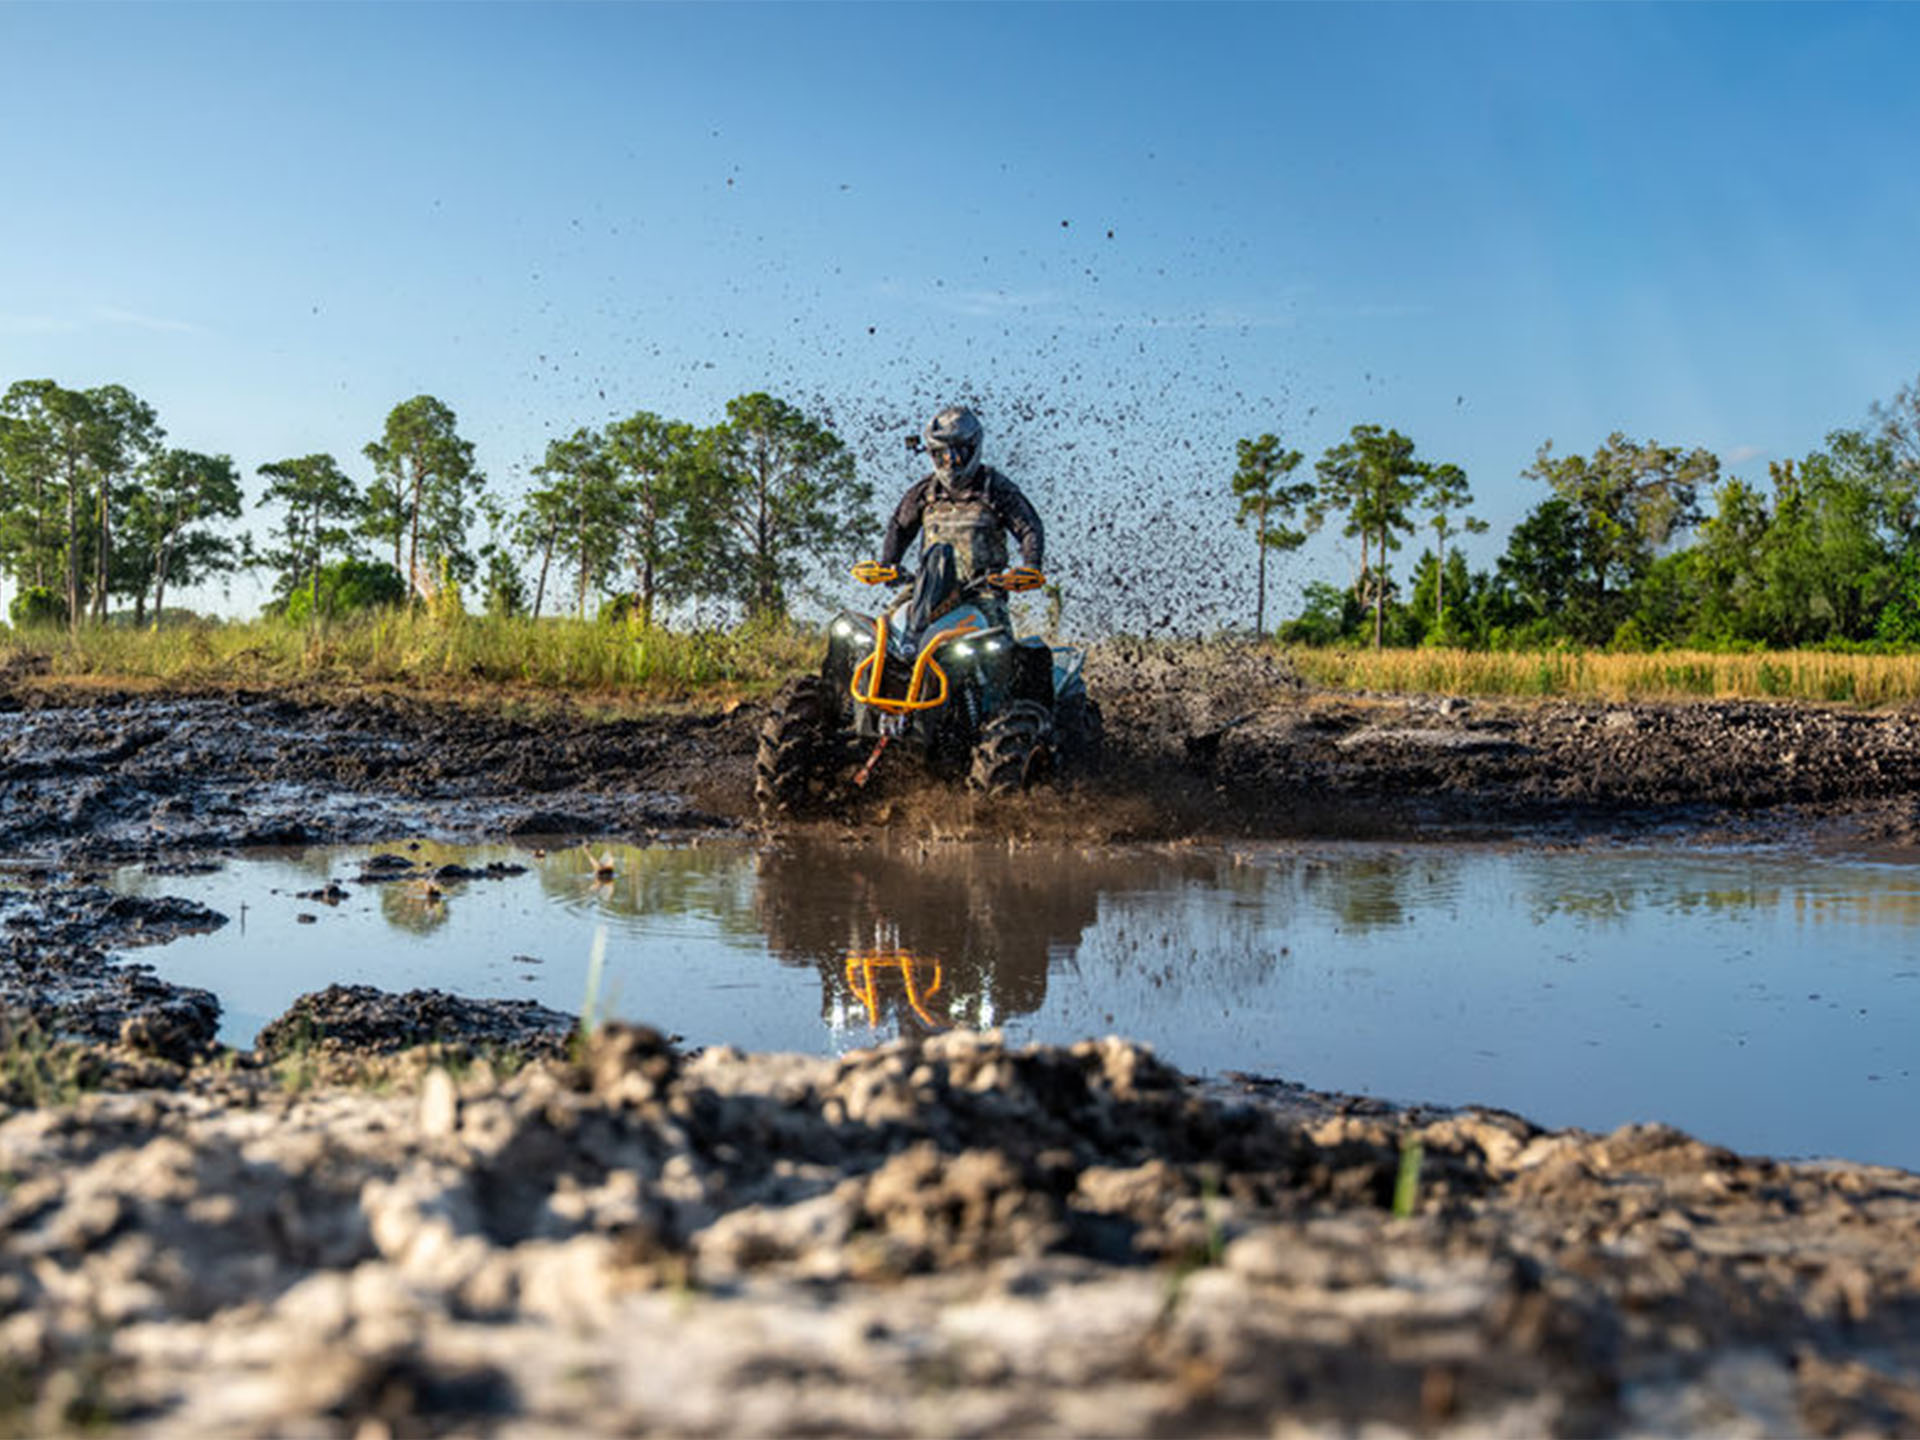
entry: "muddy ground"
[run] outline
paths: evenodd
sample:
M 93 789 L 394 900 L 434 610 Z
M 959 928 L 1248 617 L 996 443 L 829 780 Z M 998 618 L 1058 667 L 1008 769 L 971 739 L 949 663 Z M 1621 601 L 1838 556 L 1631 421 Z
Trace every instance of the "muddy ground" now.
M 756 705 L 613 720 L 579 711 L 315 695 L 74 695 L 16 671 L 0 685 L 0 1432 L 101 1426 L 168 1434 L 1313 1434 L 1914 1433 L 1920 1426 L 1920 1178 L 1856 1165 L 1793 1166 L 1709 1148 L 1653 1123 L 1604 1137 L 1540 1131 L 1515 1115 L 1427 1111 L 1302 1091 L 1277 1077 L 1195 1083 L 1122 1039 L 1022 1052 L 960 1034 L 833 1059 L 678 1052 L 644 1029 L 611 1028 L 583 1047 L 562 1014 L 446 996 L 337 989 L 304 1000 L 245 1054 L 215 1048 L 218 1002 L 140 968 L 137 947 L 221 920 L 182 901 L 117 898 L 99 883 L 108 863 L 193 868 L 247 845 L 549 836 L 641 839 L 748 827 Z M 1754 704 L 1508 704 L 1313 694 L 1274 663 L 1133 651 L 1098 658 L 1113 760 L 1104 778 L 986 813 L 899 780 L 819 823 L 1100 840 L 1238 835 L 1584 842 L 1670 831 L 1908 853 L 1920 832 L 1920 725 L 1913 714 Z

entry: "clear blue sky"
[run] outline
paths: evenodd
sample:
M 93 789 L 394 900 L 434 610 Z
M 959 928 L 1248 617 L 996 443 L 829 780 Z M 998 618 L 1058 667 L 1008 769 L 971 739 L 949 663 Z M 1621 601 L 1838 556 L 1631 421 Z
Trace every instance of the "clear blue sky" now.
M 1920 373 L 1919 7 L 1907 5 L 890 4 L 23 4 L 0 1 L 0 383 L 46 376 L 73 387 L 122 382 L 156 407 L 174 445 L 231 455 L 243 467 L 329 450 L 364 482 L 361 451 L 396 402 L 425 391 L 453 405 L 497 488 L 515 495 L 550 438 L 642 408 L 710 424 L 731 395 L 762 388 L 831 410 L 886 498 L 910 477 L 894 438 L 951 396 L 975 401 L 989 428 L 989 454 L 1025 483 L 1049 519 L 1056 570 L 1084 591 L 1116 560 L 1150 577 L 1130 618 L 1150 624 L 1175 595 L 1250 611 L 1251 544 L 1230 526 L 1232 440 L 1272 428 L 1312 460 L 1359 422 L 1397 426 L 1430 458 L 1462 464 L 1495 531 L 1473 551 L 1484 565 L 1538 494 L 1520 475 L 1541 442 L 1588 452 L 1611 430 L 1716 451 L 1733 472 L 1764 480 L 1766 460 L 1802 454 Z M 1324 535 L 1284 566 L 1288 582 L 1347 575 L 1343 542 Z

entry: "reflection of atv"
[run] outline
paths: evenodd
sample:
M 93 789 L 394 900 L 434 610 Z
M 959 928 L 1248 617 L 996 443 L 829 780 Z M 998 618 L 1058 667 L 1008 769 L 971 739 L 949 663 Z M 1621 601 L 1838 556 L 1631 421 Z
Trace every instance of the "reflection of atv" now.
M 901 586 L 892 603 L 875 617 L 844 610 L 832 623 L 823 671 L 791 680 L 778 694 L 761 732 L 756 763 L 756 795 L 764 815 L 795 813 L 821 802 L 848 781 L 862 787 L 889 746 L 904 746 L 939 776 L 966 775 L 970 790 L 988 796 L 1008 795 L 1049 779 L 1058 771 L 1090 770 L 1097 763 L 1103 737 L 1099 707 L 1086 693 L 1081 671 L 1085 653 L 1072 647 L 1053 648 L 1037 637 L 1015 638 L 995 614 L 1004 614 L 1003 593 L 1039 585 L 1038 572 L 1016 570 L 960 581 L 950 545 L 928 546 L 917 578 L 871 564 L 855 568 L 856 579 Z

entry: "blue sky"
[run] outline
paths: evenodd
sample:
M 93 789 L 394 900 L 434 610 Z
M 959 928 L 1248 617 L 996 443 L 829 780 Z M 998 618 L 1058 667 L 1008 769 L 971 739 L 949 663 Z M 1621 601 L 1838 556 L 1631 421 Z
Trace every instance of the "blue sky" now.
M 125 384 L 156 407 L 174 445 L 232 455 L 243 468 L 324 449 L 365 481 L 360 451 L 398 400 L 430 392 L 454 407 L 497 489 L 515 495 L 550 438 L 642 408 L 710 424 L 730 396 L 762 388 L 831 412 L 884 496 L 910 479 L 895 437 L 951 397 L 977 403 L 990 449 L 1042 505 L 1057 570 L 1084 593 L 1115 564 L 1154 578 L 1127 619 L 1154 624 L 1166 597 L 1250 611 L 1251 545 L 1230 528 L 1233 439 L 1274 429 L 1311 460 L 1361 422 L 1401 428 L 1428 458 L 1462 464 L 1494 529 L 1473 551 L 1485 565 L 1539 493 L 1521 474 L 1542 442 L 1588 452 L 1611 431 L 1716 451 L 1734 472 L 1764 481 L 1766 460 L 1802 454 L 1920 373 L 1920 167 L 1913 164 L 1920 7 L 1900 5 L 1 4 L 0 378 Z M 1286 582 L 1346 578 L 1349 547 L 1325 534 L 1283 565 Z

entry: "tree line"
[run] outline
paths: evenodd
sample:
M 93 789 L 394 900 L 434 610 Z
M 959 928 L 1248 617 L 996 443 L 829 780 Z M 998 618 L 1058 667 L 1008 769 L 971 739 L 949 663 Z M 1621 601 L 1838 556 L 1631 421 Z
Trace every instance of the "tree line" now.
M 538 483 L 514 506 L 492 492 L 451 407 L 427 394 L 397 404 L 362 453 L 373 475 L 363 486 L 328 452 L 284 458 L 257 467 L 264 486 L 256 505 L 275 512 L 262 538 L 230 529 L 247 514 L 241 476 L 231 457 L 169 447 L 154 409 L 120 385 L 71 390 L 51 380 L 16 381 L 0 399 L 0 571 L 15 583 L 15 623 L 103 623 L 114 600 L 127 603 L 136 624 L 162 615 L 168 587 L 201 583 L 242 568 L 265 568 L 274 578 L 269 610 L 295 618 L 437 596 L 474 585 L 489 611 L 539 613 L 565 587 L 575 615 L 611 589 L 647 624 L 668 605 L 714 600 L 736 604 L 751 618 L 781 614 L 811 564 L 870 542 L 872 490 L 857 477 L 853 455 L 828 426 L 778 397 L 756 392 L 730 400 L 720 423 L 703 427 L 646 412 L 554 440 L 532 471 Z M 531 596 L 520 569 L 523 559 L 537 568 Z
M 1522 475 L 1545 492 L 1512 531 L 1492 569 L 1472 570 L 1449 538 L 1487 528 L 1465 511 L 1473 503 L 1467 477 L 1457 466 L 1422 459 L 1399 431 L 1362 424 L 1318 460 L 1312 480 L 1291 480 L 1303 457 L 1270 434 L 1240 441 L 1231 490 L 1259 549 L 1254 625 L 1264 634 L 1267 553 L 1296 550 L 1331 521 L 1360 547 L 1350 583 L 1308 583 L 1301 612 L 1277 626 L 1286 643 L 1527 648 L 1568 644 L 1620 648 L 1790 648 L 1829 645 L 1920 646 L 1920 380 L 1870 408 L 1867 423 L 1830 432 L 1824 445 L 1799 459 L 1772 462 L 1767 487 L 1722 472 L 1721 460 L 1709 451 L 1612 434 L 1589 455 L 1561 454 L 1547 441 Z M 1422 528 L 1434 536 L 1401 578 L 1392 574 L 1392 557 Z
M 251 567 L 272 575 L 270 610 L 295 618 L 460 592 L 495 613 L 589 613 L 605 595 L 644 624 L 688 606 L 720 601 L 753 618 L 783 614 L 811 566 L 869 548 L 878 529 L 852 454 L 826 423 L 765 392 L 739 396 L 707 427 L 645 411 L 554 439 L 532 468 L 534 484 L 511 505 L 491 489 L 451 407 L 426 394 L 398 403 L 360 454 L 372 476 L 362 485 L 329 453 L 290 457 L 259 465 L 256 509 L 271 512 L 258 535 L 243 526 L 249 506 L 233 459 L 169 446 L 155 410 L 119 384 L 78 390 L 30 379 L 0 395 L 0 572 L 15 583 L 15 623 L 100 624 L 117 601 L 137 624 L 161 617 L 169 590 Z M 1542 489 L 1491 569 L 1471 569 L 1457 540 L 1485 530 L 1461 466 L 1427 457 L 1399 430 L 1361 423 L 1299 477 L 1305 458 L 1271 433 L 1240 441 L 1230 491 L 1258 549 L 1254 626 L 1267 634 L 1267 559 L 1333 529 L 1358 549 L 1350 583 L 1307 585 L 1303 608 L 1275 630 L 1288 643 L 1503 647 L 1920 645 L 1920 380 L 1801 458 L 1770 464 L 1768 486 L 1727 475 L 1711 452 L 1612 434 L 1590 454 L 1559 454 L 1549 440 L 1522 475 Z M 1428 537 L 1411 565 L 1400 558 L 1415 535 Z

